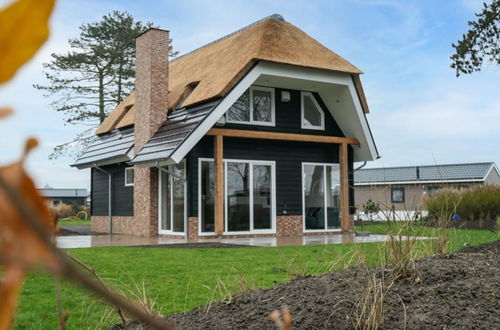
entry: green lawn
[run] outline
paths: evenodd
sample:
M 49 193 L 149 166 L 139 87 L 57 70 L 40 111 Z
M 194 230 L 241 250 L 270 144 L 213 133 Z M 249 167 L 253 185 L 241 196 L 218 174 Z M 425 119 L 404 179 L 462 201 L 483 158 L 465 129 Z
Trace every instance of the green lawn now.
M 354 244 L 282 247 L 271 248 L 199 249 L 133 248 L 116 247 L 104 248 L 73 249 L 67 251 L 71 254 L 79 258 L 96 269 L 99 274 L 109 283 L 121 289 L 144 285 L 148 295 L 153 298 L 164 314 L 183 311 L 208 303 L 212 299 L 221 300 L 221 293 L 236 292 L 240 288 L 264 288 L 274 286 L 300 274 L 320 274 L 332 269 L 345 267 L 356 253 L 365 253 L 370 264 L 381 263 L 384 243 L 370 243 L 368 244 Z M 45 276 L 36 274 L 27 278 L 21 298 L 15 326 L 16 329 L 56 329 L 57 325 L 53 280 Z M 63 288 L 64 307 L 69 312 L 68 329 L 88 329 L 103 328 L 118 320 L 115 313 L 111 313 L 111 318 L 103 318 L 105 307 L 79 289 L 64 283 Z M 499 235 L 489 231 L 450 230 L 451 247 L 454 251 L 466 243 L 477 244 L 498 239 Z M 385 232 L 385 225 L 365 226 L 370 232 Z M 434 233 L 434 229 L 419 227 L 415 231 L 420 235 L 430 235 Z M 216 290 L 216 282 L 224 281 L 226 289 Z M 417 248 L 424 250 L 430 241 L 420 241 Z
M 58 223 L 59 226 L 90 226 L 90 220 L 59 220 Z

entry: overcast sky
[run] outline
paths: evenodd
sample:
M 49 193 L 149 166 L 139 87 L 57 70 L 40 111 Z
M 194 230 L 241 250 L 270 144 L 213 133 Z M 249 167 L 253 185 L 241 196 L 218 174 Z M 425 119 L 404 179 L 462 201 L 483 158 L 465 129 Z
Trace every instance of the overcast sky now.
M 36 57 L 18 73 L 14 80 L 0 88 L 0 105 L 13 106 L 17 115 L 0 123 L 0 165 L 18 159 L 25 138 L 33 135 L 39 138 L 41 145 L 29 158 L 28 167 L 40 188 L 46 184 L 58 188 L 88 188 L 90 184 L 89 171 L 69 168 L 72 159 L 47 160 L 53 146 L 71 140 L 83 127 L 65 126 L 61 114 L 49 109 L 50 101 L 32 87 L 32 83 L 45 83 L 41 68 L 53 52 L 60 53 L 69 50 L 67 39 L 78 36 L 78 26 L 83 23 L 99 20 L 102 15 L 114 10 L 126 10 L 139 20 L 150 21 L 171 32 L 174 48 L 182 54 L 271 14 L 278 13 L 313 37 L 363 70 L 362 80 L 371 112 L 368 117 L 382 159 L 369 163 L 369 167 L 494 161 L 500 166 L 500 67 L 486 66 L 482 72 L 457 78 L 450 67 L 451 43 L 456 42 L 467 29 L 467 24 L 481 8 L 482 1 L 468 0 L 413 1 L 367 0 L 294 1 L 290 0 L 255 1 L 123 1 L 87 0 L 83 1 L 61 0 L 57 5 L 52 21 L 52 33 L 50 39 Z M 0 7 L 9 2 L 0 0 Z

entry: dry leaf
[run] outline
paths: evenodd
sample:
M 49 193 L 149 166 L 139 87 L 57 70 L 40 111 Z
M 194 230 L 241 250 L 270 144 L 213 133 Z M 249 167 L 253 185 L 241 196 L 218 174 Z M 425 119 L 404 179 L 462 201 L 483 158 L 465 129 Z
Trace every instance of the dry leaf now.
M 11 79 L 20 67 L 34 55 L 47 39 L 49 34 L 48 21 L 54 6 L 55 0 L 17 0 L 0 11 L 0 84 L 4 83 Z
M 1 107 L 0 108 L 0 119 L 7 117 L 13 114 L 13 110 L 11 108 Z
M 278 329 L 283 330 L 291 330 L 292 328 L 292 317 L 290 312 L 289 311 L 287 306 L 283 306 L 281 313 L 280 311 L 276 310 L 269 314 L 269 319 L 275 324 Z
M 50 269 L 57 269 L 58 264 L 47 244 L 41 239 L 23 217 L 4 190 L 0 188 L 0 260 L 5 274 L 0 283 L 0 300 L 2 304 L 0 311 L 0 330 L 8 329 L 11 325 L 17 301 L 17 296 L 21 288 L 24 275 L 30 268 L 42 264 Z M 36 188 L 33 182 L 24 170 L 23 163 L 30 150 L 37 146 L 36 139 L 29 139 L 25 145 L 25 151 L 20 161 L 0 168 L 0 176 L 2 180 L 16 191 L 22 200 L 22 205 L 34 211 L 40 221 L 40 226 L 47 236 L 53 237 L 55 222 L 49 211 L 47 204 Z

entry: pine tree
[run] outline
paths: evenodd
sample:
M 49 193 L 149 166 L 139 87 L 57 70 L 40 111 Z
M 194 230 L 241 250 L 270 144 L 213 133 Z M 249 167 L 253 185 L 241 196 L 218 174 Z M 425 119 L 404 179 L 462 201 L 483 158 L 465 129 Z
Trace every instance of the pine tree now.
M 43 64 L 45 75 L 49 83 L 45 85 L 34 85 L 35 88 L 46 92 L 45 96 L 50 97 L 55 100 L 50 105 L 55 110 L 64 113 L 66 124 L 82 124 L 90 127 L 77 135 L 73 141 L 57 146 L 49 157 L 53 159 L 63 155 L 74 155 L 79 153 L 88 143 L 96 126 L 102 122 L 111 110 L 115 107 L 133 90 L 135 73 L 135 37 L 154 25 L 154 23 L 137 21 L 127 12 L 112 11 L 97 22 L 83 24 L 79 27 L 80 33 L 76 39 L 69 39 L 70 51 L 63 54 L 51 54 L 51 62 Z M 177 55 L 170 44 L 169 53 L 171 57 Z
M 484 3 L 482 12 L 476 15 L 478 21 L 469 21 L 468 24 L 471 28 L 462 38 L 457 44 L 451 44 L 456 51 L 451 57 L 452 62 L 451 67 L 455 69 L 457 77 L 461 74 L 469 74 L 476 71 L 480 71 L 484 60 L 486 59 L 493 63 L 500 64 L 500 0 L 492 0 L 491 4 Z

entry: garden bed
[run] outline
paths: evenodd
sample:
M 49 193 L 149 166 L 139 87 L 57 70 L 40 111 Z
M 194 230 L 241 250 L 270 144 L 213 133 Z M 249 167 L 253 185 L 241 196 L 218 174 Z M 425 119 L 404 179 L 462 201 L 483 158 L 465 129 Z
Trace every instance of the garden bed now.
M 500 262 L 499 253 L 500 241 L 474 247 L 467 247 L 456 253 L 417 260 L 419 282 L 396 281 L 387 294 L 384 304 L 383 328 L 389 329 L 404 328 L 417 329 L 470 329 L 474 328 L 491 329 L 496 327 L 500 318 Z M 379 278 L 390 278 L 391 266 L 366 268 L 358 266 L 317 276 L 302 277 L 270 289 L 247 292 L 222 302 L 218 302 L 211 305 L 197 308 L 185 313 L 171 315 L 167 318 L 180 329 L 276 329 L 268 317 L 269 313 L 287 305 L 292 315 L 294 329 L 309 329 L 330 328 L 345 329 L 352 328 L 354 304 L 364 292 L 369 278 L 375 272 Z M 129 329 L 138 328 L 132 325 Z

